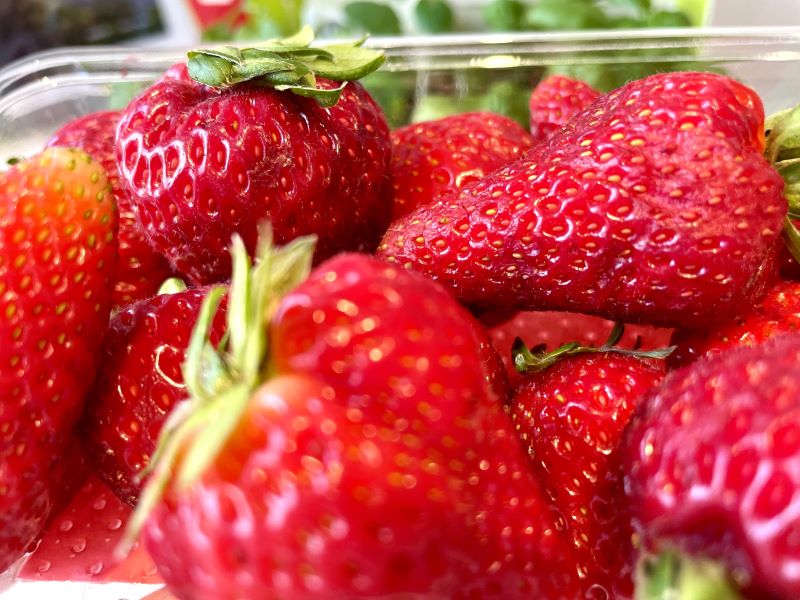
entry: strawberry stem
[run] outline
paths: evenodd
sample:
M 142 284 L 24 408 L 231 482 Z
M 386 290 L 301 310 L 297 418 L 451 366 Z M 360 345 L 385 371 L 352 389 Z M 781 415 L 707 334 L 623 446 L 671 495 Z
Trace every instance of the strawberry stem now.
M 322 106 L 329 107 L 336 104 L 347 82 L 359 79 L 378 69 L 385 61 L 385 54 L 381 51 L 363 48 L 365 37 L 354 42 L 331 45 L 324 47 L 310 47 L 315 37 L 310 27 L 304 27 L 300 32 L 288 38 L 271 40 L 260 46 L 240 48 L 229 46 L 189 51 L 187 64 L 190 76 L 198 82 L 214 87 L 226 88 L 249 81 L 315 99 Z M 344 83 L 332 89 L 317 88 L 317 76 Z
M 148 516 L 160 501 L 171 482 L 175 479 L 175 490 L 179 492 L 191 486 L 215 459 L 235 430 L 255 389 L 264 381 L 269 365 L 268 325 L 282 297 L 307 277 L 311 267 L 316 238 L 312 236 L 298 238 L 280 248 L 273 247 L 271 227 L 263 226 L 260 230 L 256 264 L 252 265 L 243 241 L 235 235 L 231 247 L 233 265 L 230 289 L 218 286 L 211 289 L 203 302 L 187 349 L 183 372 L 188 398 L 176 406 L 165 422 L 149 465 L 139 476 L 149 476 L 117 553 L 122 556 L 130 549 Z M 227 332 L 217 348 L 210 342 L 210 333 L 217 310 L 227 291 L 229 301 L 226 312 Z
M 788 206 L 788 217 L 785 221 L 784 228 L 784 240 L 790 252 L 795 259 L 800 263 L 800 236 L 791 219 L 800 219 L 800 104 L 799 106 L 781 111 L 767 118 L 765 124 L 766 141 L 765 156 L 783 178 L 785 184 L 784 193 Z
M 644 558 L 640 563 L 637 576 L 635 600 L 742 600 L 742 595 L 721 565 L 713 561 L 702 559 L 690 559 L 672 552 L 667 552 L 658 556 Z
M 624 324 L 617 322 L 612 329 L 606 342 L 600 347 L 583 346 L 578 342 L 569 342 L 548 353 L 543 345 L 528 348 L 522 339 L 516 338 L 512 347 L 513 360 L 516 370 L 520 373 L 540 372 L 550 367 L 566 356 L 571 356 L 586 353 L 606 353 L 610 352 L 645 359 L 664 359 L 674 350 L 676 346 L 645 351 L 638 350 L 638 348 L 621 348 L 617 346 L 624 333 Z
M 171 277 L 164 281 L 159 288 L 157 294 L 160 295 L 166 295 L 178 293 L 185 291 L 187 287 L 184 281 L 177 277 Z

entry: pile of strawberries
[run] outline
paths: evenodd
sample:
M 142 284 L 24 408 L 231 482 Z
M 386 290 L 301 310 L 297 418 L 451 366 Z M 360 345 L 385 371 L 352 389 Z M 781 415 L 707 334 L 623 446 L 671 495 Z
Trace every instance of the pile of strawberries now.
M 316 48 L 305 33 L 261 47 L 193 52 L 121 111 L 88 115 L 55 132 L 42 153 L 10 166 L 0 177 L 0 570 L 17 569 L 17 577 L 161 582 L 180 600 L 303 598 L 547 599 L 796 598 L 800 596 L 800 332 L 800 288 L 794 202 L 784 182 L 797 159 L 794 111 L 766 121 L 757 93 L 724 75 L 688 72 L 654 75 L 603 95 L 576 80 L 548 77 L 532 93 L 530 132 L 498 114 L 468 113 L 390 131 L 379 107 L 356 80 L 380 66 L 383 56 L 356 44 Z

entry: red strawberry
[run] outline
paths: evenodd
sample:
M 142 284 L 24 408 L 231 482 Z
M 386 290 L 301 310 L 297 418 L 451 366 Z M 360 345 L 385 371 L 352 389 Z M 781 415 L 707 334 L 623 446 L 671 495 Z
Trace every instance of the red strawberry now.
M 207 290 L 191 289 L 171 294 L 164 294 L 130 305 L 112 318 L 101 352 L 100 374 L 89 397 L 81 423 L 81 437 L 99 476 L 122 500 L 134 506 L 141 490 L 141 483 L 137 478 L 148 463 L 164 421 L 175 405 L 187 397 L 181 367 L 196 319 Z M 219 317 L 215 322 L 213 341 L 218 342 L 224 330 L 223 320 Z
M 58 471 L 58 464 L 67 446 L 71 430 L 83 406 L 85 392 L 94 377 L 97 353 L 108 319 L 111 302 L 110 279 L 116 256 L 116 214 L 107 179 L 101 166 L 80 150 L 51 149 L 0 173 L 0 357 L 0 389 L 4 395 L 0 407 L 0 573 L 23 553 L 41 530 L 55 502 L 48 483 Z
M 219 373 L 244 375 L 229 388 L 208 379 L 187 380 L 197 412 L 163 440 L 165 451 L 151 480 L 142 510 L 163 484 L 164 494 L 145 525 L 146 544 L 175 596 L 203 599 L 294 597 L 315 598 L 414 596 L 437 598 L 576 598 L 575 576 L 558 515 L 543 498 L 528 469 L 508 418 L 486 380 L 499 367 L 486 364 L 489 346 L 476 321 L 439 286 L 364 255 L 345 254 L 324 263 L 281 300 L 270 284 L 291 288 L 306 270 L 291 263 L 301 250 L 307 266 L 311 250 L 298 242 L 274 255 L 261 250 L 262 261 L 247 281 L 233 279 L 228 315 L 231 333 L 243 322 L 233 309 L 242 285 L 256 292 L 252 306 L 277 306 L 268 331 L 256 322 L 238 330 L 244 337 L 231 336 L 228 357 L 243 356 L 258 372 L 273 375 L 265 382 L 242 365 L 219 369 Z M 268 332 L 266 365 L 238 349 L 257 346 Z M 224 417 L 236 406 L 236 420 Z M 252 315 L 263 315 L 263 310 L 246 309 Z M 236 249 L 237 265 L 244 249 Z
M 123 306 L 137 300 L 155 295 L 161 283 L 170 276 L 171 271 L 167 260 L 150 247 L 143 233 L 136 222 L 130 200 L 120 184 L 115 154 L 114 138 L 117 123 L 121 114 L 117 111 L 106 111 L 87 115 L 70 122 L 54 134 L 47 142 L 48 147 L 58 146 L 80 148 L 89 154 L 103 166 L 112 188 L 118 211 L 119 229 L 118 233 L 119 255 L 116 268 L 113 299 L 114 305 Z
M 553 349 L 573 341 L 577 342 L 583 346 L 599 346 L 608 338 L 614 326 L 615 322 L 588 315 L 573 313 L 520 311 L 507 320 L 487 327 L 493 345 L 504 361 L 513 388 L 521 382 L 522 378 L 514 366 L 512 350 L 515 339 L 519 338 L 529 347 L 542 345 L 546 348 Z M 639 348 L 647 350 L 668 346 L 670 342 L 670 330 L 647 326 L 626 325 L 623 336 L 616 345 L 621 348 Z M 484 322 L 484 315 L 480 320 Z
M 512 397 L 511 410 L 516 429 L 528 451 L 534 473 L 567 519 L 572 540 L 578 555 L 579 571 L 596 596 L 604 588 L 612 598 L 630 597 L 633 567 L 630 533 L 620 507 L 620 491 L 615 469 L 616 450 L 623 431 L 634 409 L 644 394 L 659 383 L 664 375 L 664 362 L 649 359 L 664 356 L 664 350 L 645 353 L 629 351 L 617 346 L 622 331 L 615 329 L 610 340 L 601 349 L 590 349 L 575 343 L 565 345 L 549 354 L 532 354 L 523 350 L 517 359 L 528 368 Z
M 551 309 L 589 313 L 625 322 L 644 322 L 665 326 L 704 325 L 747 307 L 762 293 L 774 270 L 767 259 L 773 256 L 786 209 L 780 177 L 763 157 L 763 109 L 755 92 L 721 75 L 696 73 L 670 73 L 634 81 L 600 99 L 547 142 L 534 147 L 525 158 L 495 172 L 456 195 L 443 197 L 393 223 L 380 246 L 379 255 L 390 262 L 418 271 L 447 285 L 462 302 L 481 308 Z
M 490 113 L 472 112 L 410 125 L 391 132 L 392 148 L 392 169 L 394 180 L 394 203 L 393 218 L 399 218 L 419 206 L 428 203 L 441 193 L 458 190 L 502 166 L 517 159 L 532 146 L 531 136 L 514 121 L 503 116 Z
M 635 518 L 634 522 L 645 548 L 656 551 L 675 549 L 720 561 L 753 598 L 800 598 L 800 573 L 797 569 L 800 483 L 800 335 L 783 335 L 758 346 L 735 349 L 669 374 L 660 389 L 645 400 L 635 414 L 620 449 L 626 475 L 625 486 Z
M 710 328 L 687 330 L 676 330 L 672 339 L 677 348 L 668 360 L 671 367 L 683 366 L 701 357 L 707 357 L 734 347 L 755 345 L 781 333 L 797 331 L 800 327 L 800 283 L 790 282 L 781 282 L 769 291 L 757 305 L 747 312 L 741 313 L 731 320 Z
M 390 141 L 388 127 L 379 107 L 358 83 L 351 82 L 338 92 L 339 83 L 318 76 L 313 90 L 300 86 L 298 92 L 334 106 L 322 107 L 317 100 L 269 87 L 269 72 L 255 82 L 244 82 L 230 88 L 210 87 L 190 78 L 186 65 L 177 65 L 124 110 L 117 132 L 117 153 L 123 182 L 133 201 L 133 208 L 153 247 L 168 256 L 176 270 L 197 285 L 221 281 L 231 275 L 227 252 L 232 233 L 241 235 L 251 253 L 255 247 L 258 223 L 267 218 L 272 222 L 277 243 L 285 243 L 300 235 L 315 233 L 319 236 L 318 261 L 343 250 L 374 250 L 391 216 Z M 199 78 L 209 63 L 223 61 L 215 53 L 192 53 L 188 68 Z M 213 73 L 241 66 L 251 76 L 258 49 L 243 49 L 243 63 L 220 65 Z M 367 66 L 355 68 L 345 60 L 341 68 L 345 77 L 357 77 L 378 65 L 374 51 Z M 337 62 L 321 64 L 310 59 L 309 68 L 336 70 Z M 303 48 L 285 52 L 287 60 L 303 60 Z M 231 82 L 227 76 L 213 84 L 222 85 Z M 330 96 L 341 93 L 337 102 Z
M 131 509 L 120 501 L 105 485 L 95 478 L 90 478 L 77 493 L 71 503 L 52 522 L 35 551 L 27 557 L 17 576 L 21 581 L 98 581 L 107 582 L 118 581 L 136 583 L 158 583 L 161 579 L 157 576 L 155 566 L 144 550 L 139 548 L 120 564 L 113 557 L 115 548 L 124 533 Z
M 540 82 L 533 91 L 529 101 L 531 130 L 534 140 L 539 141 L 545 140 L 562 127 L 574 115 L 582 111 L 600 97 L 600 93 L 582 81 L 559 75 L 551 75 Z

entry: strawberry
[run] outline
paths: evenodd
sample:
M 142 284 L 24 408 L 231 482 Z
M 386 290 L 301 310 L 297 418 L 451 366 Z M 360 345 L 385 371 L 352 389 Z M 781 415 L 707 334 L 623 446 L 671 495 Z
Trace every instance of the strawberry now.
M 798 557 L 798 499 L 800 495 L 800 432 L 797 425 L 800 412 L 800 335 L 787 334 L 753 347 L 736 348 L 669 374 L 660 389 L 648 396 L 635 413 L 620 448 L 625 474 L 625 485 L 636 528 L 645 548 L 652 551 L 673 550 L 717 560 L 752 598 L 800 598 L 800 573 L 795 567 Z
M 747 312 L 737 315 L 733 319 L 710 328 L 676 330 L 672 339 L 677 348 L 667 361 L 671 368 L 682 366 L 702 357 L 707 357 L 735 347 L 757 345 L 778 334 L 796 331 L 800 328 L 800 283 L 792 282 L 781 282 L 771 289 L 759 303 Z
M 148 464 L 164 421 L 175 405 L 186 398 L 181 366 L 185 359 L 187 346 L 207 289 L 190 289 L 160 295 L 132 304 L 115 315 L 111 322 L 101 350 L 100 374 L 89 396 L 80 426 L 82 440 L 100 478 L 125 502 L 134 506 L 141 490 L 140 473 Z M 223 334 L 224 321 L 221 316 L 215 322 L 213 339 L 217 343 Z
M 587 84 L 579 80 L 560 75 L 551 75 L 539 82 L 533 91 L 529 100 L 530 118 L 530 130 L 535 141 L 544 141 L 564 125 L 574 115 L 582 111 L 600 97 L 600 93 Z
M 227 60 L 217 51 L 191 52 L 188 64 L 177 65 L 124 110 L 117 131 L 116 145 L 122 181 L 132 200 L 133 209 L 153 248 L 167 256 L 176 270 L 196 285 L 222 281 L 231 274 L 226 252 L 233 232 L 241 235 L 251 253 L 255 248 L 258 223 L 267 218 L 272 222 L 277 242 L 284 243 L 303 234 L 315 233 L 319 236 L 318 261 L 342 250 L 373 251 L 391 216 L 390 138 L 384 115 L 366 91 L 355 81 L 339 85 L 330 78 L 354 79 L 378 67 L 384 56 L 374 51 L 346 46 L 309 49 L 310 37 L 290 39 L 260 48 L 230 49 Z M 296 71 L 269 72 L 277 60 L 280 70 L 295 64 Z
M 26 558 L 17 576 L 20 581 L 84 581 L 146 583 L 153 584 L 160 582 L 154 563 L 139 545 L 125 561 L 118 563 L 114 557 L 114 550 L 125 531 L 125 527 L 132 509 L 120 501 L 101 481 L 93 477 L 85 482 L 67 507 L 52 521 L 35 551 Z
M 458 190 L 500 167 L 519 158 L 532 144 L 531 136 L 514 121 L 506 117 L 490 113 L 472 112 L 414 124 L 394 130 L 391 134 L 392 148 L 392 170 L 394 181 L 394 200 L 393 219 L 399 218 L 419 206 L 428 203 L 441 193 Z
M 516 387 L 523 379 L 514 366 L 512 349 L 515 339 L 520 338 L 528 347 L 541 346 L 552 349 L 574 341 L 584 346 L 598 346 L 610 336 L 615 322 L 596 317 L 574 313 L 520 311 L 510 317 L 487 327 L 491 342 L 505 363 L 512 388 Z M 647 350 L 668 346 L 670 341 L 670 330 L 647 326 L 626 325 L 622 338 L 615 344 L 621 348 L 631 348 L 635 347 Z M 486 323 L 487 315 L 481 315 L 481 322 Z
M 48 483 L 56 473 L 96 368 L 96 356 L 110 312 L 110 280 L 116 256 L 116 213 L 109 186 L 101 166 L 80 150 L 51 149 L 0 173 L 0 358 L 0 388 L 3 394 L 0 404 L 0 573 L 20 556 L 41 530 L 56 500 Z
M 576 581 L 560 515 L 548 504 L 530 473 L 502 403 L 487 381 L 500 366 L 477 322 L 438 285 L 362 254 L 343 254 L 322 264 L 306 278 L 312 249 L 303 237 L 276 252 L 262 245 L 259 264 L 248 276 L 243 244 L 237 240 L 228 312 L 230 346 L 220 354 L 194 344 L 203 337 L 214 299 L 206 304 L 187 361 L 187 385 L 192 393 L 186 420 L 165 432 L 158 461 L 139 507 L 137 522 L 152 509 L 144 530 L 146 544 L 170 589 L 179 598 L 367 597 L 496 598 L 577 598 Z M 246 288 L 254 294 L 243 300 Z
M 567 519 L 573 543 L 577 551 L 579 571 L 595 595 L 603 588 L 613 598 L 630 597 L 633 566 L 630 533 L 619 507 L 620 489 L 613 466 L 622 433 L 635 407 L 646 392 L 658 384 L 664 375 L 663 358 L 669 350 L 643 352 L 627 350 L 618 345 L 623 333 L 619 325 L 611 333 L 608 341 L 600 348 L 585 347 L 576 342 L 566 344 L 551 352 L 532 353 L 519 344 L 514 358 L 523 374 L 522 381 L 512 396 L 511 411 L 516 429 L 530 457 L 534 473 Z
M 655 75 L 629 84 L 601 98 L 543 144 L 536 145 L 525 157 L 491 174 L 457 194 L 441 198 L 393 223 L 377 252 L 384 260 L 418 271 L 448 286 L 462 302 L 484 309 L 556 310 L 582 312 L 625 322 L 644 322 L 667 327 L 700 325 L 719 320 L 752 304 L 770 283 L 774 269 L 768 258 L 773 257 L 786 210 L 781 178 L 763 157 L 763 108 L 755 92 L 722 75 L 685 72 Z
M 170 276 L 171 271 L 166 258 L 151 249 L 143 233 L 136 222 L 130 199 L 120 184 L 115 154 L 114 138 L 117 123 L 120 115 L 119 111 L 105 111 L 87 115 L 69 122 L 49 138 L 47 147 L 63 146 L 82 149 L 101 164 L 111 185 L 118 212 L 118 235 L 119 255 L 114 277 L 113 303 L 118 306 L 123 306 L 137 300 L 155 295 L 161 283 Z

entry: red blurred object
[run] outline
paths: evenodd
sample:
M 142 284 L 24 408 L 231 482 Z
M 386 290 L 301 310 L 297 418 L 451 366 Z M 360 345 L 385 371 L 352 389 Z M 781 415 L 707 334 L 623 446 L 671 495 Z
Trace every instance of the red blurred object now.
M 230 18 L 237 11 L 241 12 L 244 4 L 243 0 L 187 0 L 190 6 L 194 12 L 202 29 L 206 29 L 224 19 Z

